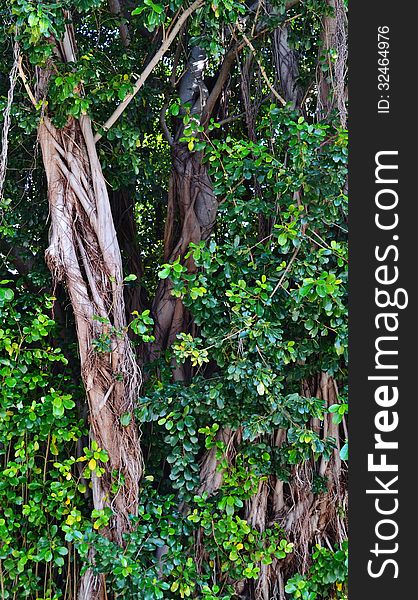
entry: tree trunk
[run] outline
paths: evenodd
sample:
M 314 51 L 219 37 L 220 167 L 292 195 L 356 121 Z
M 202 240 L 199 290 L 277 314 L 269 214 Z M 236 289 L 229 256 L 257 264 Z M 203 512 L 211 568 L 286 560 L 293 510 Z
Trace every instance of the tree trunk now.
M 333 110 L 337 109 L 342 127 L 346 127 L 347 116 L 346 99 L 346 89 L 345 84 L 348 48 L 347 43 L 347 18 L 344 0 L 327 0 L 327 4 L 332 10 L 332 14 L 323 18 L 323 25 L 321 37 L 320 54 L 329 66 L 325 71 L 321 69 L 321 61 L 319 61 L 317 86 L 318 86 L 317 112 L 319 120 L 328 118 Z M 334 50 L 336 55 L 333 60 L 330 55 L 330 50 Z
M 205 166 L 201 161 L 201 154 L 191 152 L 182 144 L 175 144 L 172 151 L 173 165 L 169 188 L 167 215 L 165 231 L 164 248 L 164 261 L 171 263 L 179 257 L 182 263 L 186 266 L 189 273 L 194 272 L 196 268 L 192 258 L 184 259 L 191 242 L 197 244 L 208 239 L 213 229 L 216 217 L 217 201 L 212 189 L 212 185 Z M 190 318 L 180 299 L 171 295 L 172 285 L 171 281 L 167 279 L 160 281 L 153 304 L 153 313 L 156 323 L 154 352 L 157 353 L 171 345 L 179 332 L 189 330 Z
M 185 143 L 177 141 L 182 137 L 184 127 L 180 123 L 172 147 L 172 171 L 169 184 L 167 214 L 164 237 L 164 261 L 170 263 L 179 258 L 190 274 L 196 270 L 192 257 L 185 259 L 190 243 L 197 244 L 208 239 L 213 231 L 218 205 L 206 167 L 202 162 L 202 153 L 189 151 Z M 170 279 L 160 281 L 155 297 L 152 310 L 155 322 L 155 342 L 152 348 L 152 354 L 155 358 L 173 343 L 178 333 L 189 330 L 190 317 L 181 300 L 171 295 L 172 285 Z M 193 48 L 180 87 L 180 97 L 183 105 L 191 104 L 191 113 L 198 121 L 201 117 L 208 93 L 203 80 L 205 61 L 205 53 L 199 48 Z M 174 374 L 177 379 L 185 379 L 184 367 L 176 366 Z
M 109 507 L 112 512 L 111 520 L 103 532 L 112 541 L 123 545 L 123 536 L 130 528 L 130 516 L 136 514 L 142 465 L 139 435 L 134 416 L 134 407 L 140 384 L 140 375 L 127 334 L 123 289 L 123 274 L 121 257 L 112 218 L 107 190 L 95 147 L 90 119 L 82 115 L 79 120 L 70 117 L 64 129 L 57 129 L 46 114 L 40 124 L 38 133 L 47 179 L 51 223 L 49 247 L 46 252 L 46 261 L 54 277 L 65 284 L 74 311 L 81 365 L 81 373 L 88 401 L 91 436 L 108 455 L 109 461 L 103 464 L 105 471 L 101 478 L 92 472 L 93 507 L 100 510 Z M 79 600 L 102 600 L 105 596 L 103 577 L 95 577 L 89 568 L 81 580 Z M 62 42 L 57 42 L 56 51 L 62 61 L 74 61 L 75 51 L 72 30 L 69 24 Z M 46 69 L 38 71 L 38 84 L 37 95 L 40 100 L 46 95 L 50 71 Z M 116 493 L 111 489 L 115 482 L 119 486 Z
M 331 548 L 336 544 L 341 544 L 347 537 L 347 506 L 346 473 L 343 469 L 339 453 L 340 449 L 340 439 L 344 439 L 344 433 L 340 431 L 340 426 L 332 422 L 332 415 L 325 413 L 323 424 L 313 419 L 308 426 L 320 434 L 322 440 L 332 436 L 336 441 L 336 447 L 329 459 L 322 458 L 316 462 L 312 460 L 294 467 L 290 482 L 286 483 L 271 475 L 268 480 L 260 483 L 258 491 L 252 499 L 246 503 L 246 518 L 249 524 L 262 532 L 274 523 L 278 523 L 284 530 L 286 538 L 294 544 L 294 552 L 285 560 L 278 561 L 274 559 L 271 565 L 260 565 L 260 575 L 256 583 L 248 582 L 242 589 L 243 597 L 253 600 L 285 600 L 284 586 L 287 578 L 297 572 L 306 573 L 309 566 L 312 547 L 317 543 Z M 337 402 L 337 388 L 334 378 L 323 372 L 303 385 L 302 394 L 309 397 L 323 398 L 326 409 Z M 313 479 L 318 476 L 324 477 L 327 491 L 315 495 L 312 490 Z M 272 435 L 271 444 L 280 448 L 286 440 L 286 430 L 278 430 Z

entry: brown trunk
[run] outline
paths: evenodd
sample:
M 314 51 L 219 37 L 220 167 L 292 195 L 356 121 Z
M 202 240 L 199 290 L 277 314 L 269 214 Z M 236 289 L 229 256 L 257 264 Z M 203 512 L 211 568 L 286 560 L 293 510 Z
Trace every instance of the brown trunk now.
M 217 448 L 213 447 L 212 449 L 205 453 L 201 464 L 200 473 L 200 478 L 201 484 L 197 493 L 201 495 L 205 492 L 210 495 L 214 494 L 222 486 L 223 474 L 219 469 L 219 462 L 216 457 L 217 452 Z M 241 441 L 242 435 L 240 430 L 234 432 L 229 428 L 224 428 L 219 430 L 216 439 L 224 444 L 226 449 L 225 452 L 228 463 L 234 459 L 236 453 L 236 449 L 239 445 Z
M 49 247 L 46 252 L 47 263 L 54 277 L 66 286 L 74 312 L 79 348 L 82 376 L 88 402 L 91 436 L 108 454 L 110 460 L 102 465 L 106 470 L 101 478 L 92 472 L 92 486 L 94 509 L 109 507 L 112 511 L 110 523 L 103 533 L 118 544 L 123 544 L 123 536 L 130 528 L 130 515 L 136 514 L 142 465 L 142 457 L 139 442 L 139 434 L 134 417 L 134 406 L 140 385 L 140 374 L 127 335 L 123 288 L 122 262 L 112 218 L 106 185 L 98 159 L 89 118 L 83 115 L 79 120 L 70 118 L 64 128 L 58 130 L 45 114 L 40 124 L 38 133 L 47 179 L 51 223 Z M 81 580 L 79 600 L 102 600 L 105 596 L 103 577 L 94 577 L 90 568 Z M 56 48 L 61 60 L 74 61 L 75 52 L 71 26 L 67 26 L 66 35 Z M 49 70 L 39 70 L 37 95 L 40 99 L 47 93 Z M 111 491 L 112 483 L 120 483 L 117 493 Z M 121 415 L 129 423 L 124 427 L 121 422 Z
M 170 263 L 179 258 L 190 274 L 197 270 L 192 258 L 185 259 L 190 243 L 197 244 L 208 239 L 212 233 L 216 218 L 217 202 L 206 167 L 202 162 L 202 152 L 190 152 L 186 145 L 178 141 L 183 135 L 184 127 L 182 123 L 178 122 L 176 134 L 171 142 L 172 152 L 172 169 L 169 186 L 167 213 L 164 236 L 164 261 Z M 188 331 L 190 327 L 190 317 L 181 300 L 171 295 L 172 285 L 170 279 L 160 281 L 155 297 L 152 310 L 155 322 L 155 342 L 150 352 L 155 359 L 173 343 L 178 333 Z M 206 63 L 206 52 L 198 47 L 191 47 L 187 61 L 186 68 L 181 80 L 179 94 L 183 106 L 189 105 L 191 114 L 196 121 L 201 118 L 208 96 L 208 90 L 204 82 L 204 71 Z M 174 377 L 178 380 L 186 380 L 185 366 L 174 366 Z
M 340 426 L 332 422 L 332 414 L 325 412 L 324 420 L 321 427 L 314 419 L 311 423 L 311 428 L 321 434 L 321 438 L 325 441 L 327 437 L 335 438 L 336 446 L 328 460 L 322 457 L 317 464 L 307 462 L 303 467 L 298 467 L 292 492 L 293 509 L 286 515 L 285 528 L 291 535 L 301 558 L 300 565 L 301 570 L 305 572 L 310 549 L 313 543 L 324 543 L 328 546 L 330 542 L 340 544 L 346 537 L 346 525 L 345 521 L 346 503 L 345 474 L 342 470 L 342 463 L 340 457 Z M 338 391 L 335 379 L 324 372 L 305 384 L 305 395 L 310 395 L 324 400 L 325 410 L 338 402 Z M 326 478 L 327 486 L 327 492 L 314 496 L 311 490 L 313 473 Z
M 216 220 L 217 203 L 207 171 L 206 166 L 202 164 L 201 154 L 197 152 L 191 152 L 182 144 L 174 144 L 172 151 L 173 164 L 169 187 L 167 215 L 164 242 L 164 261 L 172 263 L 179 257 L 190 273 L 194 272 L 196 268 L 192 258 L 185 259 L 190 243 L 197 243 L 207 240 L 212 232 Z M 171 295 L 172 285 L 170 279 L 160 281 L 153 304 L 153 314 L 155 321 L 155 342 L 152 349 L 153 356 L 157 357 L 159 353 L 172 344 L 179 332 L 188 331 L 190 324 L 190 317 L 181 300 Z M 180 379 L 184 378 L 179 374 Z

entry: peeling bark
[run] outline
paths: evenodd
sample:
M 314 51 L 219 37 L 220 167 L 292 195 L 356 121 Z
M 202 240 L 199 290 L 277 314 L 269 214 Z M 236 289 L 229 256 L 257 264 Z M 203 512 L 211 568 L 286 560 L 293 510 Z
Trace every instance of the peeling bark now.
M 329 459 L 322 457 L 317 465 L 306 463 L 296 474 L 296 485 L 293 489 L 294 493 L 293 499 L 294 507 L 287 516 L 285 526 L 286 530 L 292 533 L 302 557 L 308 556 L 308 550 L 314 541 L 323 542 L 328 539 L 335 543 L 341 543 L 346 537 L 346 525 L 345 521 L 346 503 L 345 475 L 342 470 L 342 465 L 339 453 L 340 449 L 340 426 L 333 423 L 331 414 L 325 413 L 322 429 L 322 440 L 332 436 L 335 440 L 336 446 Z M 323 372 L 307 384 L 310 389 L 310 395 L 323 399 L 326 409 L 333 404 L 337 403 L 337 385 L 334 378 Z M 323 494 L 314 496 L 311 491 L 312 477 L 314 472 L 326 479 L 327 485 L 327 491 Z M 307 561 L 304 557 L 301 563 L 302 572 L 306 570 Z

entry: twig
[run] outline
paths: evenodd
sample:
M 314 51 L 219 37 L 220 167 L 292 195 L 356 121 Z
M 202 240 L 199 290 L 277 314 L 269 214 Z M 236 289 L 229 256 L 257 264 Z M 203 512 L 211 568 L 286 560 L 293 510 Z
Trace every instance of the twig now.
M 37 103 L 34 95 L 30 88 L 29 83 L 28 85 L 27 79 L 22 67 L 22 58 L 20 55 L 18 62 L 18 66 L 19 74 L 22 80 L 23 84 L 32 103 L 36 108 L 37 104 Z
M 244 112 L 237 115 L 232 115 L 218 122 L 218 125 L 221 126 L 239 119 L 246 115 L 245 114 Z
M 270 296 L 270 299 L 274 296 L 277 291 L 281 286 L 284 279 L 286 275 L 290 269 L 293 263 L 296 258 L 300 248 L 300 244 L 295 250 L 284 272 Z
M 279 101 L 284 106 L 286 105 L 286 101 L 284 99 L 275 89 L 269 80 L 265 70 L 260 61 L 258 60 L 254 46 L 244 33 L 242 33 L 243 39 L 247 45 L 251 50 L 258 65 L 261 73 L 267 85 L 273 94 Z

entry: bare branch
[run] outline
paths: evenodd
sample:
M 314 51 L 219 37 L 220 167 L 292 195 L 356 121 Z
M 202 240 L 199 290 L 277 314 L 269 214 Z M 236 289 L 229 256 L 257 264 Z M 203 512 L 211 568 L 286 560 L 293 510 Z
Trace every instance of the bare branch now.
M 208 121 L 218 98 L 222 91 L 224 85 L 227 80 L 233 64 L 240 49 L 238 45 L 229 50 L 224 58 L 220 72 L 215 84 L 207 100 L 202 117 L 202 122 Z

